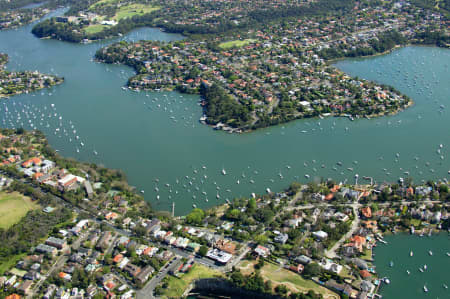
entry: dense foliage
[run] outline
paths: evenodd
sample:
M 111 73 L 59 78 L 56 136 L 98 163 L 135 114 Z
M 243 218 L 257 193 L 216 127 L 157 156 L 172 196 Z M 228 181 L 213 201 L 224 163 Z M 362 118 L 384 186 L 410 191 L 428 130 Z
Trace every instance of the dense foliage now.
M 49 214 L 37 210 L 28 212 L 28 214 L 18 223 L 6 230 L 0 228 L 0 238 L 2 241 L 0 245 L 0 264 L 8 260 L 13 256 L 28 252 L 31 247 L 35 246 L 40 242 L 42 238 L 45 238 L 53 227 L 70 219 L 72 214 L 70 210 L 64 208 L 58 209 Z
M 64 5 L 73 5 L 79 1 L 77 0 L 51 0 L 47 1 L 39 0 L 16 0 L 12 1 L 6 0 L 0 0 L 0 11 L 3 11 L 16 9 L 20 9 L 26 6 L 34 4 L 38 4 L 43 3 L 42 6 L 51 8 L 55 7 L 59 5 L 63 6 Z
M 42 2 L 41 0 L 19 0 L 11 1 L 4 0 L 0 1 L 0 10 L 3 11 L 9 9 L 14 9 L 21 8 L 28 5 Z
M 249 116 L 249 112 L 247 107 L 240 104 L 225 92 L 221 87 L 215 84 L 210 87 L 206 87 L 201 90 L 202 95 L 206 101 L 205 111 L 208 118 L 207 120 L 209 124 L 216 124 L 220 122 L 225 123 L 232 127 L 245 127 L 248 123 L 250 119 Z
M 126 33 L 137 27 L 153 26 L 154 13 L 149 13 L 149 14 L 127 18 L 120 20 L 118 24 L 114 26 L 106 28 L 100 32 L 88 34 L 83 29 L 83 23 L 78 24 L 57 22 L 55 18 L 50 18 L 39 23 L 33 27 L 32 32 L 36 36 L 41 38 L 50 36 L 54 38 L 66 41 L 79 43 L 85 39 L 97 40 Z
M 201 209 L 197 208 L 193 210 L 186 216 L 186 222 L 192 224 L 201 224 L 201 223 L 205 216 L 205 212 Z
M 384 32 L 378 35 L 377 38 L 369 41 L 369 47 L 358 47 L 358 48 L 349 50 L 343 46 L 342 48 L 330 48 L 324 49 L 320 51 L 320 56 L 326 59 L 333 59 L 345 57 L 353 57 L 368 56 L 388 51 L 392 49 L 397 45 L 401 45 L 406 43 L 406 39 L 398 32 L 394 30 L 390 31 Z
M 341 14 L 348 10 L 352 8 L 354 4 L 354 0 L 320 0 L 306 7 L 302 6 L 287 7 L 270 9 L 271 10 L 256 10 L 250 13 L 251 17 L 258 22 L 262 23 L 266 23 L 269 21 L 279 19 L 283 19 L 291 17 L 297 17 L 315 15 L 323 15 L 340 13 Z
M 273 293 L 271 281 L 264 281 L 259 272 L 260 271 L 256 271 L 252 274 L 248 275 L 244 275 L 238 270 L 232 272 L 229 277 L 230 282 L 237 287 L 246 289 L 246 290 L 257 293 L 265 293 L 271 294 Z M 318 294 L 311 290 L 306 293 L 290 293 L 288 298 L 309 299 L 318 299 L 323 298 L 322 295 Z M 287 289 L 284 285 L 280 285 L 274 288 L 277 295 L 285 297 L 289 291 Z

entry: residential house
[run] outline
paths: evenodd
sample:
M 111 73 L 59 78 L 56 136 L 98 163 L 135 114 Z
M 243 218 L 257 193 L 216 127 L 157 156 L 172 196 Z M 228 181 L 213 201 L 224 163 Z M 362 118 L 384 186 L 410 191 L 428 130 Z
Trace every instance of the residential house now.
M 141 268 L 129 262 L 130 263 L 127 263 L 123 269 L 123 270 L 127 272 L 133 277 L 137 277 L 137 275 L 141 272 Z
M 231 241 L 223 239 L 221 239 L 216 242 L 215 247 L 222 251 L 226 252 L 230 254 L 234 254 L 235 253 L 236 245 Z
M 31 270 L 27 272 L 23 277 L 24 279 L 33 281 L 39 279 L 40 277 L 39 273 L 35 270 Z
M 217 249 L 210 249 L 205 256 L 221 264 L 225 264 L 229 262 L 233 256 L 230 254 Z
M 143 284 L 144 283 L 148 280 L 149 276 L 155 271 L 153 267 L 149 266 L 145 266 L 141 271 L 136 277 L 136 278 L 139 282 Z
M 39 244 L 35 249 L 36 252 L 44 253 L 45 254 L 56 255 L 57 251 L 57 248 L 43 244 Z
M 270 250 L 267 248 L 261 245 L 259 245 L 255 248 L 254 252 L 259 256 L 263 256 L 261 257 L 267 258 L 270 254 Z
M 292 271 L 300 274 L 302 273 L 304 269 L 304 265 L 302 264 L 298 264 L 296 265 L 292 265 L 288 268 Z
M 370 207 L 364 207 L 361 209 L 361 213 L 363 217 L 363 218 L 368 219 L 370 219 L 372 216 L 372 211 Z
M 281 234 L 276 235 L 274 239 L 274 241 L 278 243 L 285 244 L 288 239 L 288 235 L 283 233 L 279 233 Z
M 304 265 L 310 264 L 309 263 L 313 260 L 309 257 L 304 255 L 301 255 L 297 257 L 296 256 L 295 261 L 300 263 Z
M 59 249 L 63 249 L 67 244 L 65 240 L 53 237 L 49 237 L 46 241 L 45 243 L 50 246 L 52 246 Z
M 31 287 L 31 286 L 33 283 L 33 281 L 31 280 L 26 280 L 22 282 L 19 287 L 18 290 L 22 292 L 26 295 L 28 295 L 30 291 Z
M 328 234 L 326 232 L 322 231 L 317 231 L 312 233 L 314 237 L 320 240 L 323 240 L 327 238 L 328 236 Z
M 94 193 L 93 190 L 91 183 L 87 180 L 85 181 L 84 182 L 84 187 L 88 198 L 92 198 Z
M 105 231 L 107 232 L 104 232 L 99 240 L 96 245 L 96 248 L 99 250 L 105 251 L 108 248 L 112 238 L 112 233 L 109 231 Z

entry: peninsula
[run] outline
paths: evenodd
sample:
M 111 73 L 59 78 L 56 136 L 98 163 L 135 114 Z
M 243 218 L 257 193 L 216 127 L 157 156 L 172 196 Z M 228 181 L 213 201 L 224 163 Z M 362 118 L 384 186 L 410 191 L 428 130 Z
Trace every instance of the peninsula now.
M 42 74 L 37 71 L 15 71 L 11 72 L 5 70 L 5 66 L 8 61 L 8 55 L 6 54 L 0 53 L 0 98 L 4 97 L 8 97 L 22 93 L 27 93 L 52 86 L 57 84 L 61 84 L 64 80 L 64 78 L 57 77 L 57 76 Z
M 116 43 L 98 51 L 96 55 L 97 60 L 109 63 L 123 63 L 135 68 L 137 75 L 128 81 L 129 88 L 136 90 L 148 90 L 173 89 L 188 93 L 198 93 L 202 95 L 201 105 L 205 108 L 201 121 L 220 129 L 235 132 L 248 131 L 297 119 L 318 116 L 343 116 L 351 118 L 370 117 L 394 113 L 412 104 L 412 100 L 387 86 L 382 86 L 369 81 L 350 77 L 327 63 L 311 51 L 305 51 L 298 41 L 286 38 L 278 41 L 265 41 L 266 35 L 254 32 L 259 36 L 259 42 L 255 40 L 248 41 L 248 45 L 237 48 L 225 49 L 227 43 L 220 43 L 217 50 L 203 41 L 162 43 L 158 42 Z
M 4 30 L 13 29 L 29 24 L 40 19 L 58 7 L 59 5 L 72 3 L 71 1 L 59 0 L 40 1 L 32 0 L 22 0 L 18 1 L 0 1 L 0 30 Z
M 183 41 L 167 43 L 142 41 L 134 43 L 119 42 L 96 52 L 96 59 L 108 63 L 123 63 L 134 68 L 138 74 L 128 80 L 128 87 L 135 90 L 171 90 L 202 95 L 203 116 L 201 122 L 229 132 L 243 132 L 308 117 L 342 116 L 352 119 L 362 117 L 367 118 L 396 113 L 412 104 L 411 100 L 392 88 L 345 75 L 330 64 L 335 58 L 373 55 L 389 51 L 396 47 L 411 43 L 447 46 L 450 40 L 448 29 L 448 7 L 430 8 L 421 1 L 403 3 L 383 2 L 337 1 L 323 0 L 310 2 L 294 1 L 217 1 L 212 5 L 207 1 L 156 1 L 144 2 L 111 0 L 98 2 L 82 1 L 68 11 L 64 17 L 52 18 L 36 25 L 33 29 L 34 35 L 74 42 L 88 42 L 124 33 L 136 27 L 155 26 L 171 32 L 182 33 L 189 37 Z M 415 17 L 421 15 L 420 21 Z

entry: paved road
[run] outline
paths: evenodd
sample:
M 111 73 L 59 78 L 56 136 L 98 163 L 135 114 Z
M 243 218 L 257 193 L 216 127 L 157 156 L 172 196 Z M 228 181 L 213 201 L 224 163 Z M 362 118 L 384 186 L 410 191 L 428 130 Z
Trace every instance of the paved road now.
M 214 261 L 206 257 L 200 257 L 191 252 L 167 245 L 162 243 L 157 243 L 158 244 L 157 246 L 161 248 L 164 248 L 168 250 L 177 255 L 187 258 L 189 258 L 193 256 L 195 262 L 212 268 L 219 269 L 222 267 L 218 265 L 214 262 Z M 150 239 L 147 239 L 148 242 L 153 243 Z
M 28 298 L 32 298 L 33 296 L 33 294 L 37 293 L 42 284 L 48 277 L 52 276 L 54 271 L 59 269 L 67 262 L 68 258 L 68 256 L 62 255 L 57 260 L 45 275 L 41 276 L 41 278 L 35 285 L 32 291 L 27 297 Z
M 287 211 L 296 210 L 310 209 L 318 207 L 348 206 L 353 208 L 355 219 L 352 223 L 350 231 L 339 240 L 331 249 L 326 251 L 324 254 L 330 258 L 336 257 L 336 251 L 346 239 L 350 238 L 356 229 L 359 227 L 360 221 L 358 210 L 361 206 L 358 202 L 339 204 L 318 204 L 318 203 L 299 206 L 295 206 L 295 202 L 302 199 L 305 186 L 300 190 L 289 203 L 287 207 L 283 209 L 279 213 Z M 176 262 L 173 262 L 164 266 L 159 274 L 155 276 L 146 284 L 144 288 L 137 292 L 137 298 L 154 298 L 153 293 L 154 289 L 171 269 L 175 267 Z M 243 246 L 241 254 L 232 260 L 227 267 L 220 266 L 208 258 L 195 256 L 194 258 L 195 262 L 225 272 L 238 263 L 247 253 L 251 249 L 246 242 Z M 74 211 L 78 212 L 82 211 L 91 216 L 91 220 L 97 223 L 106 225 L 121 235 L 131 236 L 130 232 L 118 228 L 104 220 L 98 220 L 95 215 L 81 207 L 75 206 L 69 202 L 67 202 L 62 198 L 52 195 L 56 199 L 61 200 L 66 207 L 71 207 Z M 69 257 L 61 256 L 48 272 L 39 281 L 34 287 L 33 292 L 37 291 L 43 282 L 47 278 L 57 269 L 62 267 Z M 188 258 L 192 256 L 192 253 L 176 248 L 162 244 L 159 244 L 160 247 L 164 247 L 171 251 L 177 255 L 177 261 L 183 257 Z M 440 201 L 425 200 L 426 201 L 418 201 L 425 204 L 432 203 L 440 203 Z M 23 181 L 44 193 L 40 187 L 25 181 Z M 392 202 L 380 203 L 379 206 L 391 206 Z M 77 240 L 78 246 L 87 234 L 82 236 Z M 417 202 L 401 202 L 401 204 L 409 205 Z M 150 239 L 148 242 L 153 243 Z
M 176 268 L 179 264 L 181 260 L 181 256 L 176 256 L 172 261 L 167 264 L 162 268 L 160 270 L 142 289 L 136 292 L 136 298 L 139 299 L 151 299 L 155 298 L 153 294 L 154 292 L 155 287 L 160 283 L 170 270 L 172 270 Z
M 45 280 L 52 275 L 54 271 L 64 266 L 64 265 L 67 261 L 69 257 L 64 255 L 61 255 L 45 275 L 42 276 L 40 280 L 36 283 L 29 296 L 30 298 L 32 297 L 34 293 L 38 292 L 40 287 Z M 77 249 L 81 246 L 80 245 L 87 237 L 88 236 L 91 229 L 81 234 L 79 238 L 72 244 L 71 248 Z
M 349 239 L 358 228 L 360 224 L 360 219 L 358 210 L 361 205 L 356 202 L 356 203 L 352 204 L 353 212 L 355 216 L 355 218 L 352 223 L 350 230 L 339 240 L 335 243 L 331 249 L 325 251 L 325 255 L 330 258 L 334 258 L 338 255 L 336 255 L 336 251 L 345 241 L 345 240 Z
M 224 272 L 228 272 L 232 270 L 232 268 L 238 264 L 246 255 L 251 249 L 250 244 L 250 242 L 248 242 L 244 244 L 243 245 L 240 255 L 239 253 L 239 256 L 233 258 L 223 269 Z
M 74 250 L 78 250 L 82 242 L 84 242 L 87 238 L 90 233 L 93 229 L 93 226 L 86 231 L 80 234 L 79 238 L 71 245 L 71 248 Z
M 110 244 L 105 253 L 105 255 L 110 255 L 112 252 L 116 244 L 116 240 L 118 239 L 119 235 L 116 234 L 113 238 L 111 242 L 110 243 Z

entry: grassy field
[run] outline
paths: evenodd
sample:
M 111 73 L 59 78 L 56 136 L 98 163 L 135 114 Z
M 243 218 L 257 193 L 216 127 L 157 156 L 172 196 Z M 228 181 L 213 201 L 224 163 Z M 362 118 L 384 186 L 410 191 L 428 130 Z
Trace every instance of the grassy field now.
M 417 228 L 418 227 L 420 226 L 421 222 L 421 220 L 417 219 L 411 219 L 411 225 L 412 225 Z
M 22 195 L 16 192 L 10 193 L 0 192 L 0 228 L 4 228 L 6 229 L 18 222 L 19 222 L 22 217 L 25 216 L 28 211 L 34 209 L 39 209 L 39 204 L 32 202 L 30 198 Z
M 344 278 L 352 278 L 351 272 L 352 271 L 348 269 L 348 268 L 344 266 L 341 271 L 339 275 L 340 276 Z
M 224 42 L 220 44 L 219 45 L 220 48 L 224 49 L 237 48 L 245 46 L 250 44 L 256 41 L 257 40 L 251 39 L 247 39 L 243 40 L 236 40 L 232 41 Z
M 114 20 L 118 21 L 122 19 L 131 17 L 135 15 L 143 15 L 157 10 L 161 8 L 159 7 L 150 5 L 140 4 L 131 4 L 126 6 L 120 7 L 113 18 Z
M 0 275 L 3 275 L 6 271 L 10 269 L 15 265 L 25 256 L 26 256 L 26 252 L 22 254 L 17 255 L 10 257 L 8 257 L 8 260 L 3 262 L 4 263 L 0 263 Z
M 224 275 L 220 272 L 214 270 L 202 265 L 195 264 L 190 271 L 186 274 L 182 274 L 180 278 L 169 276 L 168 283 L 168 288 L 164 289 L 164 293 L 162 297 L 169 298 L 180 298 L 183 293 L 189 285 L 192 282 L 198 279 L 204 278 L 221 277 Z
M 239 263 L 238 267 L 243 275 L 248 275 L 253 272 L 253 267 L 256 263 L 256 261 L 252 261 L 244 260 Z
M 107 4 L 115 4 L 119 1 L 117 0 L 102 0 L 100 1 L 99 1 L 93 4 L 88 8 L 91 9 L 92 9 L 96 7 L 97 6 L 101 6 Z
M 102 10 L 106 7 L 109 7 L 116 11 L 115 15 L 110 19 L 117 22 L 123 19 L 132 17 L 136 15 L 140 16 L 160 9 L 160 7 L 149 4 L 139 4 L 141 3 L 133 4 L 129 4 L 116 9 L 117 0 L 102 0 L 90 6 L 89 11 L 96 12 L 97 7 L 103 6 Z M 88 34 L 92 34 L 97 33 L 102 31 L 110 26 L 98 24 L 93 24 L 84 28 L 84 31 Z M 111 20 L 103 15 L 99 15 L 96 19 L 97 23 L 106 20 Z
M 362 256 L 361 255 L 361 259 L 369 261 L 372 261 L 372 250 L 366 249 L 365 249 Z
M 97 33 L 102 31 L 103 29 L 108 27 L 107 25 L 95 24 L 94 25 L 90 25 L 84 28 L 85 32 L 88 34 L 92 34 Z
M 274 288 L 279 284 L 283 284 L 290 290 L 294 292 L 306 292 L 312 289 L 314 292 L 322 294 L 324 298 L 340 298 L 337 294 L 321 286 L 310 280 L 307 280 L 301 277 L 300 275 L 276 265 L 266 262 L 264 266 L 261 270 L 261 275 L 265 281 L 270 279 Z M 244 261 L 238 266 L 243 274 L 247 275 L 253 271 L 254 262 Z

